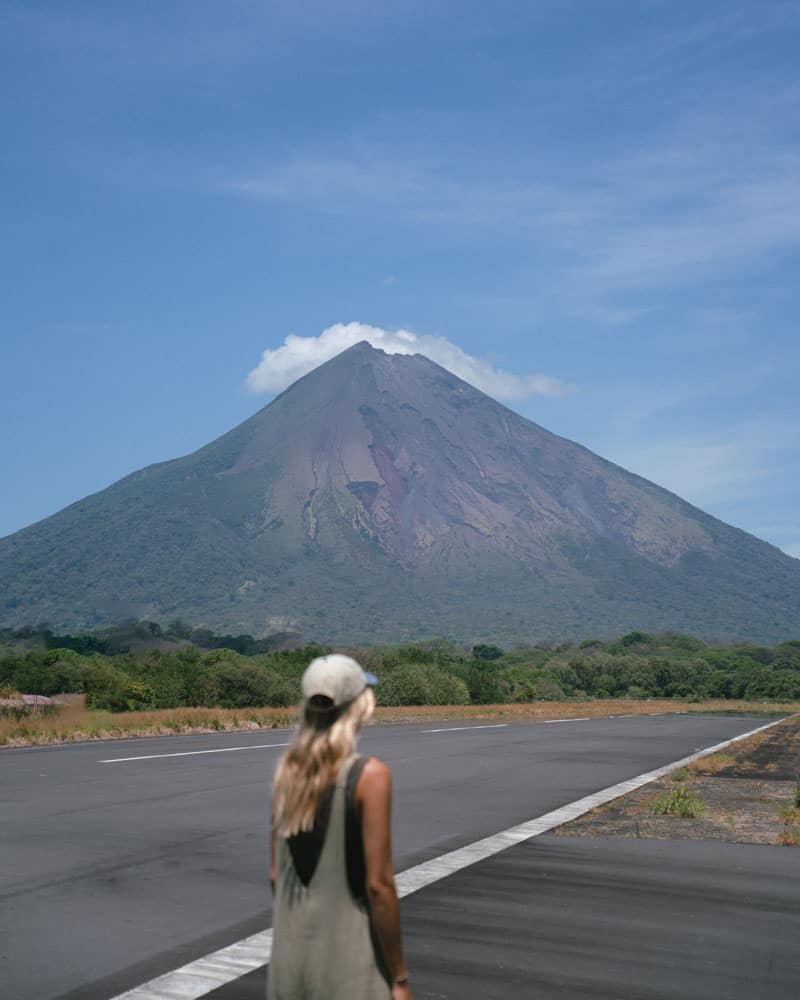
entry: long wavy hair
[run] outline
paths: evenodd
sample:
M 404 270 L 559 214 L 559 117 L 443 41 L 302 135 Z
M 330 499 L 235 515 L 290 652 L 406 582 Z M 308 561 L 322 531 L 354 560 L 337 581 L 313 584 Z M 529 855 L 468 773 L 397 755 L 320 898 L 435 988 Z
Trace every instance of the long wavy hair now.
M 289 748 L 280 759 L 274 777 L 272 793 L 272 822 L 277 833 L 286 838 L 313 828 L 318 809 L 327 786 L 334 781 L 342 764 L 353 751 L 360 728 L 369 721 L 374 711 L 375 698 L 371 687 L 367 687 L 359 696 L 341 709 L 333 708 L 329 699 L 317 696 L 303 706 L 300 728 Z

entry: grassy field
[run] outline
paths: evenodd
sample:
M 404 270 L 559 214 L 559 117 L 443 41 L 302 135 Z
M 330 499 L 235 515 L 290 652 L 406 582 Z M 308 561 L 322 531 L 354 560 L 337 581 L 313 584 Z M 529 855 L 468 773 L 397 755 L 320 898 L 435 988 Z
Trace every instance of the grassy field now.
M 49 716 L 32 715 L 22 719 L 0 718 L 0 747 L 18 747 L 98 740 L 292 727 L 296 720 L 296 710 L 283 708 L 215 709 L 203 708 L 181 708 L 152 711 L 117 713 L 87 710 L 80 699 L 74 696 L 70 703 L 61 706 L 57 714 Z M 374 723 L 405 723 L 455 720 L 529 722 L 561 719 L 696 712 L 765 712 L 786 715 L 800 713 L 800 703 L 778 704 L 747 701 L 722 701 L 688 702 L 672 700 L 597 700 L 588 701 L 546 702 L 479 706 L 414 706 L 377 708 Z

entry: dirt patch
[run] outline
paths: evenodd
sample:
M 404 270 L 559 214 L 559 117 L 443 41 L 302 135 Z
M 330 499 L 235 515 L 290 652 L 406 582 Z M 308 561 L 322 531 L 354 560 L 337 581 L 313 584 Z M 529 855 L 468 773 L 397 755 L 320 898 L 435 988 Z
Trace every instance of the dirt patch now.
M 695 762 L 629 794 L 596 809 L 554 831 L 559 836 L 615 836 L 666 839 L 706 839 L 761 844 L 800 846 L 800 809 L 796 800 L 800 770 L 800 717 L 795 716 L 764 732 Z M 677 804 L 678 810 L 686 802 L 695 815 L 662 815 L 657 811 Z
M 794 781 L 800 769 L 800 719 L 795 719 L 776 727 L 764 734 L 765 738 L 759 741 L 757 737 L 741 742 L 748 744 L 754 739 L 754 743 L 733 756 L 732 762 L 721 768 L 716 775 L 721 778 L 756 779 L 762 781 Z M 698 761 L 691 767 L 698 772 L 703 774 L 703 761 Z

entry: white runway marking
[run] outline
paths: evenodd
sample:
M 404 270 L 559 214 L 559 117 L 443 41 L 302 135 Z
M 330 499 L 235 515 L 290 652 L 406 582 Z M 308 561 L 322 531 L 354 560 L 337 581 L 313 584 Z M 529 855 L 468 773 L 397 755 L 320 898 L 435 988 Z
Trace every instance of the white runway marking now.
M 224 748 L 168 753 L 105 759 L 97 762 L 101 763 L 110 763 L 147 760 L 154 759 L 218 753 L 279 747 L 285 747 L 290 744 L 285 742 L 274 744 L 243 746 Z
M 663 776 L 673 770 L 778 724 L 782 718 L 772 722 L 592 794 L 541 816 L 447 853 L 398 874 L 396 880 L 398 895 L 404 897 L 518 844 L 540 835 L 580 816 L 594 808 L 630 792 Z M 111 1000 L 196 1000 L 236 979 L 269 963 L 272 943 L 272 930 L 268 929 L 212 953 L 117 996 Z
M 591 717 L 574 717 L 576 718 L 563 719 L 559 719 L 543 720 L 543 724 L 566 723 L 570 722 L 585 721 L 591 721 Z
M 508 727 L 508 724 L 489 724 L 485 725 L 481 725 L 464 727 L 451 727 L 421 731 L 424 733 L 433 733 L 456 732 L 481 729 L 498 728 Z

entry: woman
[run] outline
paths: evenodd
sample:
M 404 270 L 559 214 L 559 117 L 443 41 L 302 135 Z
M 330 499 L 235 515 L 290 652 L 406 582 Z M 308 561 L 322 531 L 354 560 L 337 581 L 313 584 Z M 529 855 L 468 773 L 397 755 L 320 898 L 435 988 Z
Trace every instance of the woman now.
M 411 1000 L 401 943 L 399 909 L 391 861 L 390 836 L 391 780 L 388 767 L 376 759 L 353 754 L 358 731 L 371 718 L 375 703 L 372 687 L 377 681 L 349 657 L 335 654 L 314 659 L 302 677 L 301 729 L 277 766 L 273 787 L 270 877 L 274 895 L 273 944 L 267 991 L 267 1000 Z

